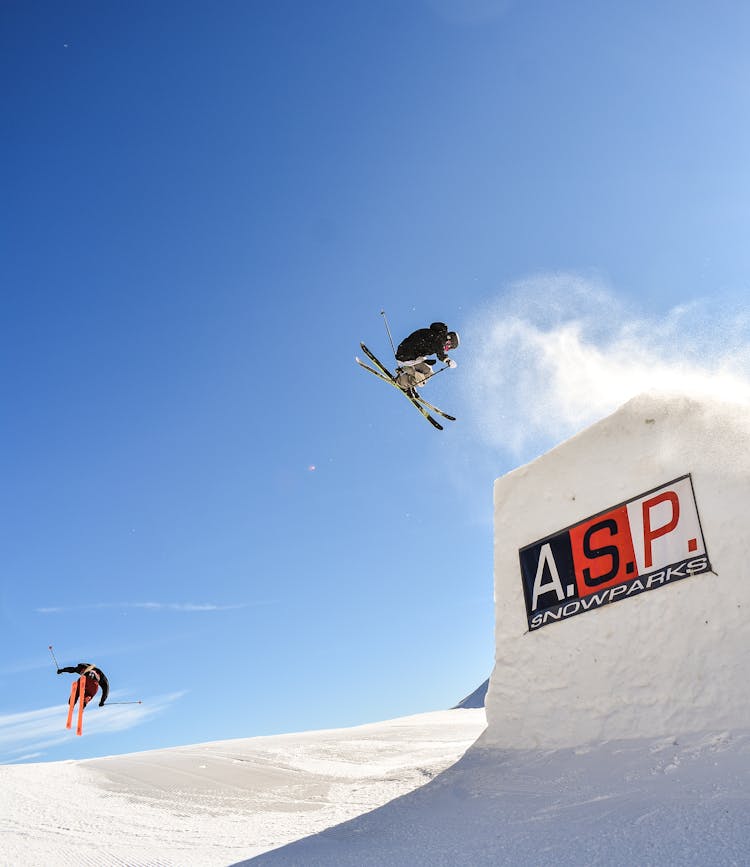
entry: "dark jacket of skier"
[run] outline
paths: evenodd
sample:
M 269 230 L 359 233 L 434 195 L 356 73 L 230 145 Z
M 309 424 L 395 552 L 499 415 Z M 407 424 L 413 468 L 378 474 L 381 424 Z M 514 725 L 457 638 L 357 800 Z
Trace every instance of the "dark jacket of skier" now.
M 449 332 L 446 324 L 441 322 L 434 322 L 427 328 L 418 329 L 405 338 L 399 345 L 396 352 L 396 360 L 402 362 L 407 362 L 435 354 L 440 361 L 449 362 L 447 352 L 458 347 L 458 335 L 454 332 Z
M 81 675 L 86 677 L 84 705 L 87 705 L 101 686 L 102 694 L 99 702 L 99 706 L 103 705 L 108 697 L 109 689 L 109 685 L 106 675 L 97 667 L 88 663 L 80 663 L 76 666 L 65 667 L 57 669 L 57 674 L 66 673 Z

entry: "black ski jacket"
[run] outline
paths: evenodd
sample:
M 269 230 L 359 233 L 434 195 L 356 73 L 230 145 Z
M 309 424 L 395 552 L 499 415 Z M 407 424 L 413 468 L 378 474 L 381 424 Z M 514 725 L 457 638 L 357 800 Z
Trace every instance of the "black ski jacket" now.
M 99 702 L 99 706 L 103 705 L 108 697 L 109 689 L 108 681 L 106 676 L 99 668 L 88 663 L 79 663 L 76 667 L 72 666 L 58 669 L 57 673 L 67 673 L 83 675 L 90 671 L 94 671 L 98 676 L 102 694 Z
M 402 341 L 399 345 L 396 354 L 396 360 L 401 361 L 412 361 L 419 357 L 435 354 L 440 361 L 445 361 L 448 356 L 445 351 L 445 344 L 447 340 L 448 329 L 446 323 L 436 322 L 425 328 L 416 330 Z

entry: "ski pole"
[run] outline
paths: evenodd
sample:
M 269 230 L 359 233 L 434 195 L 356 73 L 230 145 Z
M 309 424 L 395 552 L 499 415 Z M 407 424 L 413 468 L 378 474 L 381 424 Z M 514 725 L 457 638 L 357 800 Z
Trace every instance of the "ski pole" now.
M 428 381 L 428 380 L 444 370 L 449 369 L 449 365 L 445 365 L 445 366 L 440 368 L 437 370 L 432 372 L 427 376 L 425 378 L 424 382 Z
M 104 706 L 115 705 L 121 705 L 140 704 L 144 703 L 140 700 L 136 701 L 124 701 L 106 702 Z
M 49 650 L 51 654 L 53 661 L 55 665 L 56 669 L 59 669 L 59 665 L 56 659 L 52 645 L 49 645 Z
M 396 350 L 394 344 L 386 315 L 384 310 L 381 310 L 381 315 L 383 316 L 385 325 L 387 331 L 391 346 L 393 351 L 394 357 L 396 356 Z

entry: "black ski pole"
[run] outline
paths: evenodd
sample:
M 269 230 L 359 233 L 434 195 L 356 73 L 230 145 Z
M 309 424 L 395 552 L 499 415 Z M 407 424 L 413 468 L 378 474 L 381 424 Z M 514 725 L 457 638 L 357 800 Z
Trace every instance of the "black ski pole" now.
M 445 365 L 437 370 L 432 372 L 427 376 L 425 377 L 424 382 L 428 381 L 428 380 L 444 370 L 449 369 L 450 365 Z
M 56 659 L 52 645 L 49 645 L 49 650 L 51 654 L 56 669 L 59 669 L 59 665 Z
M 394 344 L 386 315 L 384 310 L 381 310 L 381 315 L 383 316 L 385 325 L 395 359 L 396 354 L 396 350 Z

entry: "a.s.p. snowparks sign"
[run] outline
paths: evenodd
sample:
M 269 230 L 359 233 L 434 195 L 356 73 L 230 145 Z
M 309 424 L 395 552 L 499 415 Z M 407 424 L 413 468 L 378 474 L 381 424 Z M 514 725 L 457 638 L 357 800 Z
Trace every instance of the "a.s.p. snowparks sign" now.
M 690 475 L 685 475 L 522 548 L 519 552 L 529 629 L 533 630 L 644 592 L 662 587 L 687 577 L 712 571 L 705 545 Z

